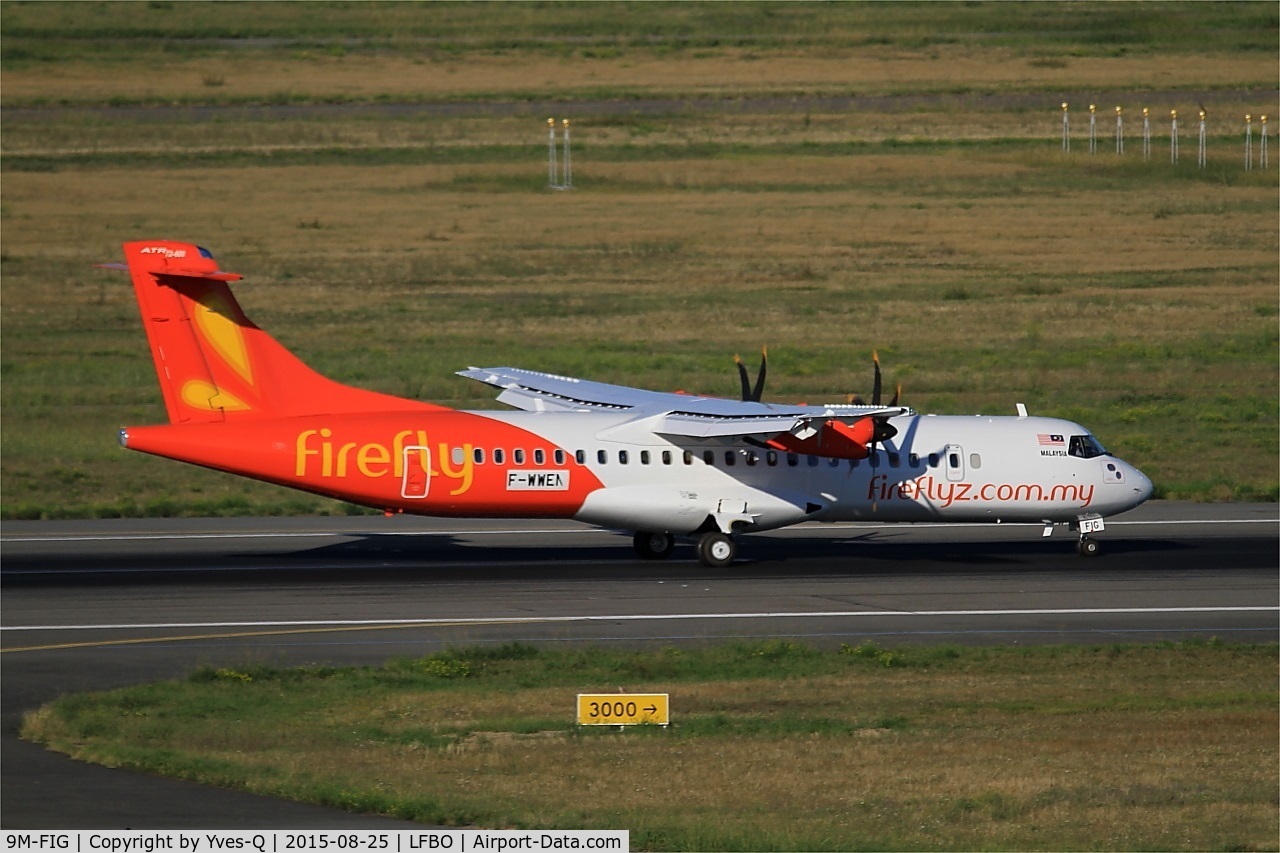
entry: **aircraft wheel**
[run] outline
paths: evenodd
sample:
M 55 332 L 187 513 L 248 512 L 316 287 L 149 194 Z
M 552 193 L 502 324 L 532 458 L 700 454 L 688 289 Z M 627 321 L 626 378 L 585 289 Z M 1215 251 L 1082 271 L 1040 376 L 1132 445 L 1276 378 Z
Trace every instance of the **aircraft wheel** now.
M 674 549 L 675 541 L 673 534 L 662 532 L 650 532 L 640 531 L 635 533 L 633 540 L 633 544 L 636 551 L 642 558 L 650 560 L 661 560 L 670 557 Z
M 1078 541 L 1077 550 L 1080 556 L 1088 558 L 1098 556 L 1100 552 L 1100 544 L 1095 540 L 1083 538 Z
M 736 544 L 730 536 L 720 532 L 710 532 L 703 535 L 699 540 L 697 546 L 697 555 L 702 564 L 711 568 L 723 568 L 729 566 L 736 557 Z

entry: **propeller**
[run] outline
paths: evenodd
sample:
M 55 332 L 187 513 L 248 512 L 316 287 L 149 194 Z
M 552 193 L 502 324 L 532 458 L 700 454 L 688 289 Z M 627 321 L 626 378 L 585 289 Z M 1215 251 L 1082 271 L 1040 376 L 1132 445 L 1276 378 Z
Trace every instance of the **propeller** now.
M 897 433 L 897 429 L 888 423 L 888 416 L 873 416 L 872 420 L 874 425 L 872 437 L 869 446 L 873 451 L 876 444 L 894 437 Z M 873 351 L 873 365 L 874 373 L 871 406 L 882 406 L 882 373 L 877 351 Z M 894 394 L 888 405 L 891 407 L 898 406 L 902 388 L 901 383 L 897 383 Z M 868 405 L 858 394 L 853 394 L 848 397 L 849 403 L 857 405 Z
M 739 356 L 735 355 L 734 360 L 738 370 L 741 387 L 742 402 L 761 402 L 767 371 L 767 346 L 762 346 L 761 361 L 754 387 L 751 385 L 749 375 Z

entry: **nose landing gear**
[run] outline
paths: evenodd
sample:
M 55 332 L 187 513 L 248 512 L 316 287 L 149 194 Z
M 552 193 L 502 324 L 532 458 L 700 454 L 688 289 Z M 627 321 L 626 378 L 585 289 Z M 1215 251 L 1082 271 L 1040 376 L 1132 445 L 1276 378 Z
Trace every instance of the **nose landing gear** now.
M 1077 551 L 1080 556 L 1088 558 L 1097 557 L 1100 552 L 1100 546 L 1097 541 L 1089 538 L 1086 535 L 1082 534 L 1077 544 Z
M 1077 551 L 1080 556 L 1088 558 L 1097 557 L 1100 553 L 1100 546 L 1098 542 L 1089 538 L 1089 533 L 1102 532 L 1105 528 L 1105 522 L 1101 517 L 1081 519 L 1072 525 L 1072 529 L 1079 532 L 1079 540 L 1077 544 Z

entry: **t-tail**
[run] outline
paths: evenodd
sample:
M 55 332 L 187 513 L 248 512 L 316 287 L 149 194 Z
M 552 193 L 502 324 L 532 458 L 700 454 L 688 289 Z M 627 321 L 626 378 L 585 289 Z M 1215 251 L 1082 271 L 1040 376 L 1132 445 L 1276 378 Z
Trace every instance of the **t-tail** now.
M 107 268 L 129 271 L 171 424 L 203 424 L 308 415 L 434 409 L 441 407 L 340 384 L 315 372 L 247 318 L 227 285 L 243 276 L 221 271 L 211 252 L 194 244 L 159 240 L 124 243 L 126 264 L 106 264 Z

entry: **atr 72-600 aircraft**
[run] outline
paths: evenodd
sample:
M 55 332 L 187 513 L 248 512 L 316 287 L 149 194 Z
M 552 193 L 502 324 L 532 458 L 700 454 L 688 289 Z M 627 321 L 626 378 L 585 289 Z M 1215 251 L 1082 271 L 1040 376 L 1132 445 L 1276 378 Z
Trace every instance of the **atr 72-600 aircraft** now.
M 227 285 L 242 276 L 221 271 L 210 252 L 193 244 L 154 240 L 125 243 L 126 264 L 104 265 L 131 273 L 170 423 L 121 429 L 120 442 L 129 448 L 396 513 L 440 516 L 562 518 L 633 531 L 636 552 L 648 559 L 669 557 L 678 537 L 694 537 L 702 564 L 724 567 L 736 558 L 736 536 L 810 521 L 979 522 L 1041 522 L 1046 536 L 1059 523 L 1079 532 L 1078 552 L 1095 556 L 1103 518 L 1141 505 L 1152 493 L 1151 481 L 1136 468 L 1109 454 L 1085 428 L 1066 420 L 1019 416 L 922 416 L 894 400 L 881 405 L 879 363 L 872 402 L 816 406 L 762 403 L 764 364 L 753 388 L 740 364 L 743 400 L 654 392 L 507 367 L 471 368 L 459 374 L 502 389 L 497 399 L 519 411 L 459 411 L 339 384 L 316 373 L 246 318 Z

